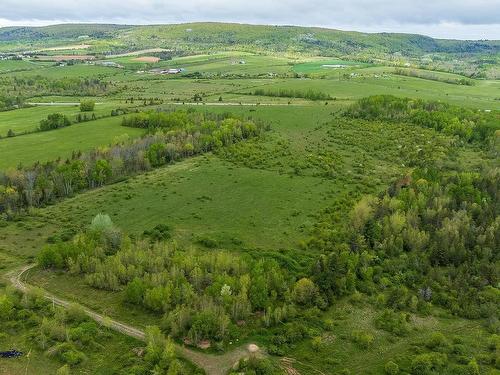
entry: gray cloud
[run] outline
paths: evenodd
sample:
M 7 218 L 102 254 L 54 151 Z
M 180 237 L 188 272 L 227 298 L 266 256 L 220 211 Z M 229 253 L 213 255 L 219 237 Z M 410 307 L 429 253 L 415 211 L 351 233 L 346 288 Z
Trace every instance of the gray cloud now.
M 43 1 L 37 0 L 0 0 L 0 19 L 4 19 L 11 23 L 59 21 L 135 23 L 157 23 L 207 21 L 223 21 L 280 24 L 315 25 L 371 31 L 392 31 L 409 32 L 421 30 L 425 33 L 440 36 L 448 36 L 467 37 L 469 31 L 475 37 L 500 38 L 500 0 L 434 0 L 430 1 L 400 0 L 347 0 L 339 1 L 317 0 L 196 0 L 102 0 L 98 1 L 58 0 Z

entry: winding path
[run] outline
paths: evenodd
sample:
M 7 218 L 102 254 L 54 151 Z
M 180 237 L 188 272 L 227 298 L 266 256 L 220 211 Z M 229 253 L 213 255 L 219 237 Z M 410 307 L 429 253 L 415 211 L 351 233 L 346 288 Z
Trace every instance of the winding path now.
M 227 373 L 233 365 L 241 359 L 250 356 L 249 346 L 243 346 L 236 348 L 231 351 L 221 355 L 207 354 L 191 350 L 183 346 L 176 344 L 176 350 L 178 355 L 188 360 L 206 371 L 206 375 L 223 375 Z M 108 327 L 116 331 L 145 342 L 145 335 L 144 331 L 97 313 L 87 308 L 83 307 L 86 314 L 95 321 Z M 8 278 L 13 286 L 20 291 L 25 292 L 31 287 L 22 280 L 23 275 L 37 265 L 31 264 L 25 266 L 18 270 L 13 271 L 8 274 Z M 57 305 L 67 308 L 73 304 L 71 302 L 61 299 L 45 291 L 43 296 Z

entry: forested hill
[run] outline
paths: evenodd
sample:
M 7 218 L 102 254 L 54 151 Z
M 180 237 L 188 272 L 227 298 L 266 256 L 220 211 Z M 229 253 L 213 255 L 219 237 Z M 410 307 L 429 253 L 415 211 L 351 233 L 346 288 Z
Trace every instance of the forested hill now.
M 101 24 L 62 24 L 40 27 L 6 27 L 0 28 L 0 41 L 5 42 L 15 41 L 19 42 L 28 41 L 35 42 L 39 41 L 64 40 L 72 40 L 84 37 L 88 37 L 92 38 L 101 39 L 111 38 L 117 35 L 116 31 L 130 28 L 130 26 L 123 25 Z
M 218 23 L 192 23 L 190 24 L 135 26 L 91 24 L 68 24 L 40 27 L 16 27 L 0 28 L 0 43 L 25 42 L 40 44 L 58 41 L 80 40 L 84 37 L 110 40 L 113 49 L 126 48 L 138 46 L 142 48 L 149 47 L 208 50 L 216 48 L 261 50 L 267 52 L 296 52 L 327 55 L 332 54 L 377 56 L 375 55 L 399 53 L 410 56 L 419 56 L 429 53 L 500 53 L 500 41 L 464 41 L 435 39 L 421 35 L 409 34 L 379 33 L 374 34 L 319 28 L 288 26 L 273 26 Z

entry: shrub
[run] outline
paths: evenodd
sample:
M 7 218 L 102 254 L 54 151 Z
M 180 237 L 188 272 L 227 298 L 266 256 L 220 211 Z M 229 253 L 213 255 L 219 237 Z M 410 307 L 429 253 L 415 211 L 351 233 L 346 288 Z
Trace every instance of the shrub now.
M 314 282 L 307 278 L 303 278 L 298 280 L 295 285 L 292 292 L 293 298 L 296 303 L 303 305 L 311 305 L 315 300 L 318 295 L 318 289 L 314 283 Z
M 447 361 L 447 357 L 445 354 L 437 353 L 424 353 L 426 354 L 421 354 L 414 357 L 411 362 L 411 375 L 431 375 L 434 371 L 438 371 L 446 366 Z
M 40 121 L 40 128 L 39 126 L 40 131 L 45 131 L 52 130 L 64 127 L 71 125 L 71 123 L 67 116 L 64 115 L 59 113 L 55 113 L 47 116 L 47 119 L 44 119 Z
M 165 224 L 157 224 L 153 229 L 144 231 L 143 234 L 144 237 L 149 237 L 153 242 L 158 241 L 163 241 L 171 238 L 171 227 Z
M 433 350 L 437 350 L 445 348 L 449 345 L 447 340 L 445 336 L 440 332 L 434 332 L 426 342 L 425 344 L 429 349 Z
M 198 243 L 208 248 L 215 248 L 219 245 L 218 244 L 217 240 L 214 239 L 209 237 L 203 236 L 199 236 L 196 241 Z
M 386 363 L 384 367 L 384 370 L 387 375 L 395 375 L 399 374 L 399 366 L 395 363 L 396 362 L 390 361 Z
M 68 365 L 64 365 L 57 370 L 56 375 L 70 375 L 70 367 Z
M 80 111 L 83 112 L 92 112 L 94 109 L 95 105 L 95 101 L 91 100 L 84 100 L 80 102 Z
M 113 223 L 109 215 L 98 213 L 93 219 L 90 226 L 90 230 L 97 233 L 102 233 L 107 230 L 113 228 Z
M 65 363 L 71 366 L 75 366 L 84 361 L 86 358 L 85 354 L 79 351 L 75 350 L 70 350 L 63 352 L 61 355 L 61 360 Z
M 82 306 L 75 303 L 73 303 L 67 308 L 66 313 L 66 317 L 67 321 L 76 323 L 80 323 L 86 320 L 87 320 L 87 316 L 83 307 Z
M 374 339 L 374 337 L 372 334 L 356 330 L 351 333 L 351 339 L 362 348 L 365 349 L 369 348 L 373 343 Z
M 477 361 L 474 359 L 472 359 L 467 365 L 467 375 L 480 375 L 480 370 Z
M 403 336 L 409 332 L 409 328 L 408 324 L 406 320 L 406 314 L 402 313 L 398 313 L 391 310 L 385 310 L 376 318 L 375 323 L 376 327 L 399 336 Z
M 14 309 L 13 311 L 14 305 L 10 298 L 6 295 L 2 295 L 4 296 L 0 296 L 0 319 L 4 320 L 8 320 L 12 315 L 14 311 Z

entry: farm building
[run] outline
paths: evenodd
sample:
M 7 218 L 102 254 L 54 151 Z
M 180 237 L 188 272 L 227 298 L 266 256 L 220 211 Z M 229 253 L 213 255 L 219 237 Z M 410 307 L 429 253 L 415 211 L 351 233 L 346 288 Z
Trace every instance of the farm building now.
M 148 72 L 155 74 L 177 74 L 181 73 L 185 71 L 185 69 L 181 68 L 171 68 L 167 69 L 159 68 L 154 68 L 156 69 L 152 69 Z

